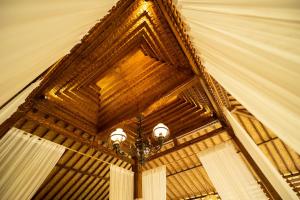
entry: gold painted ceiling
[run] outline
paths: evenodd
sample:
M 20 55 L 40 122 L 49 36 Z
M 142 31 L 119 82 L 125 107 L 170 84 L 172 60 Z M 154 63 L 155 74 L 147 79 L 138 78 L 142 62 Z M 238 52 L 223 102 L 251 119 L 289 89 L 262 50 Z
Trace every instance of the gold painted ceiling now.
M 142 168 L 146 170 L 160 165 L 167 165 L 167 199 L 200 199 L 210 194 L 218 195 L 196 155 L 200 151 L 225 141 L 236 142 L 220 111 L 222 105 L 234 111 L 255 142 L 272 161 L 282 175 L 299 195 L 299 186 L 300 160 L 298 155 L 284 144 L 261 124 L 211 77 L 207 74 L 193 48 L 179 14 L 170 0 L 120 0 L 100 22 L 93 27 L 80 43 L 73 48 L 70 53 L 51 67 L 43 76 L 43 81 L 39 88 L 33 92 L 15 114 L 0 127 L 1 136 L 7 128 L 12 125 L 65 146 L 76 151 L 67 150 L 36 194 L 33 199 L 109 199 L 109 165 L 98 160 L 102 160 L 130 169 L 133 163 L 132 157 L 120 157 L 113 152 L 108 135 L 117 127 L 123 128 L 129 137 L 122 147 L 127 150 L 134 141 L 136 134 L 136 116 L 140 113 L 144 114 L 143 127 L 145 135 L 150 135 L 154 126 L 163 121 L 170 129 L 171 133 L 160 153 L 149 158 L 149 162 Z M 236 144 L 236 149 L 251 169 L 258 182 L 265 188 L 264 183 L 253 169 L 247 155 Z

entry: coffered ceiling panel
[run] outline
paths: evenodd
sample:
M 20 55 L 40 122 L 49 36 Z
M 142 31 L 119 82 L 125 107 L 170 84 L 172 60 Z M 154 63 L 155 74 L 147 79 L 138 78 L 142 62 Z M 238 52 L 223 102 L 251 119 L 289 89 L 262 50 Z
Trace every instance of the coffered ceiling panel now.
M 41 107 L 49 104 L 54 108 L 47 111 L 66 120 L 73 125 L 80 123 L 83 129 L 93 134 L 109 129 L 121 121 L 132 118 L 164 96 L 193 78 L 193 72 L 185 55 L 180 47 L 167 22 L 154 1 L 120 1 L 115 9 L 91 30 L 81 43 L 74 47 L 69 55 L 56 65 L 43 92 L 46 98 L 40 100 L 37 105 Z M 54 110 L 61 107 L 64 113 Z M 77 119 L 73 120 L 74 115 Z
M 171 65 L 157 60 L 145 55 L 140 49 L 135 49 L 130 55 L 126 56 L 116 64 L 97 82 L 97 86 L 102 89 L 100 90 L 101 98 L 101 103 L 99 119 L 99 123 L 101 123 L 101 127 L 106 128 L 125 118 L 132 117 L 146 108 L 152 103 L 163 96 L 178 85 L 190 79 L 191 78 L 182 73 L 180 73 Z

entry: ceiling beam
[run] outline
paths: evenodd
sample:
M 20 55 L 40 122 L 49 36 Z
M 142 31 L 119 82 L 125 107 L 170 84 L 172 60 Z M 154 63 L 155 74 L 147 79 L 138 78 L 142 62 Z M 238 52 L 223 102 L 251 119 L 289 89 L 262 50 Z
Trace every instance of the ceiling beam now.
M 175 139 L 178 138 L 179 138 L 192 133 L 200 130 L 217 122 L 219 121 L 215 118 L 207 118 L 207 119 L 200 121 L 200 120 L 195 123 L 197 124 L 193 123 L 189 124 L 189 127 L 186 128 L 180 131 L 175 132 L 175 133 L 170 135 L 165 142 L 165 143 Z
M 171 9 L 173 4 L 172 1 L 156 0 L 156 2 L 163 14 L 169 25 L 181 48 L 189 62 L 190 66 L 191 64 L 192 69 L 199 79 L 202 86 L 206 95 L 210 101 L 217 114 L 221 119 L 223 118 L 222 111 L 214 96 L 210 90 L 208 88 L 209 84 L 208 82 L 203 75 L 204 67 L 197 58 L 196 55 L 195 50 L 194 50 L 190 41 L 187 34 L 184 31 L 184 25 L 179 23 L 181 20 L 179 15 L 176 14 L 176 8 L 175 10 L 175 14 L 173 9 Z
M 101 176 L 89 173 L 88 171 L 79 170 L 74 168 L 65 166 L 61 164 L 56 164 L 56 168 L 57 167 L 69 170 L 74 171 L 77 173 L 78 173 L 92 177 L 93 177 L 104 180 L 104 181 L 108 181 L 110 179 L 107 177 Z
M 172 113 L 174 110 L 175 109 L 179 107 L 183 107 L 189 104 L 185 101 L 179 98 L 177 98 L 177 99 L 156 110 L 155 110 L 149 114 L 144 117 L 144 120 L 153 119 L 161 118 L 161 115 L 168 115 L 168 113 Z M 149 108 L 148 106 L 147 110 Z
M 56 132 L 59 134 L 66 136 L 66 137 L 78 142 L 94 148 L 99 151 L 109 155 L 117 158 L 124 161 L 132 164 L 134 163 L 132 159 L 125 157 L 120 156 L 115 153 L 111 150 L 97 143 L 99 142 L 95 141 L 92 141 L 83 137 L 79 134 L 77 134 L 74 132 L 69 131 L 59 126 L 48 120 L 37 116 L 30 112 L 28 112 L 25 116 L 28 120 L 32 120 L 38 122 L 39 124 Z
M 180 105 L 172 105 L 171 103 L 171 109 L 165 108 L 163 108 L 154 113 L 157 116 L 153 116 L 145 117 L 143 125 L 144 127 L 151 126 L 159 121 L 166 119 L 167 116 L 171 116 L 172 114 L 173 113 L 180 112 L 180 114 L 184 113 L 184 111 L 189 111 L 189 109 L 197 109 L 197 108 L 189 103 L 184 101 L 185 102 L 178 104 Z
M 174 152 L 178 150 L 194 144 L 215 136 L 220 134 L 228 130 L 227 129 L 222 127 L 217 129 L 216 129 L 204 135 L 202 135 L 196 138 L 189 141 L 185 142 L 166 150 L 156 154 L 150 157 L 149 157 L 148 161 L 153 160 L 168 154 Z
M 187 168 L 183 170 L 168 174 L 167 177 L 174 176 L 174 175 L 188 171 L 202 166 L 201 162 L 200 164 Z
M 203 198 L 209 195 L 218 195 L 219 197 L 218 193 L 214 192 L 213 193 L 202 195 L 202 194 L 197 196 L 188 198 L 184 198 L 184 200 L 198 200 Z
M 141 112 L 143 113 L 146 111 L 147 114 L 144 117 L 145 123 L 143 123 L 143 125 L 147 125 L 149 120 L 154 124 L 153 120 L 157 120 L 161 119 L 161 114 L 165 114 L 163 115 L 166 116 L 166 112 L 169 113 L 177 109 L 177 106 L 181 107 L 190 105 L 189 104 L 189 103 L 182 99 L 178 98 L 175 100 L 171 101 L 158 109 L 151 112 L 148 109 L 152 107 L 162 99 L 164 98 L 168 98 L 172 96 L 176 96 L 186 88 L 192 84 L 196 80 L 194 76 L 187 81 L 184 82 L 180 85 L 176 87 L 161 97 L 161 99 L 155 101 Z M 110 131 L 116 127 L 120 126 L 122 127 L 124 121 L 131 122 L 128 124 L 135 124 L 136 122 L 136 117 L 131 117 L 127 119 L 126 119 L 120 122 L 118 122 L 113 125 L 102 130 L 98 131 L 98 137 L 102 139 L 103 138 L 107 138 Z
M 300 172 L 295 172 L 297 173 L 286 175 L 284 175 L 283 178 L 287 178 L 285 179 L 290 178 L 291 178 L 295 176 L 299 176 L 300 174 Z
M 186 126 L 191 126 L 191 124 L 195 124 L 193 127 L 199 128 L 199 124 L 202 124 L 202 122 L 207 116 L 202 113 L 206 112 L 203 110 L 199 110 L 198 111 L 196 107 L 191 107 L 190 109 L 184 110 L 174 112 L 172 116 L 171 114 L 168 118 L 169 119 L 161 120 L 156 120 L 156 122 L 162 121 L 165 124 L 172 129 L 171 131 L 177 135 L 177 133 L 181 132 L 185 129 L 189 129 L 190 130 L 191 128 Z M 148 135 L 152 133 L 152 131 L 156 124 L 154 122 L 152 125 L 144 126 L 144 135 Z
M 77 127 L 90 135 L 95 136 L 97 132 L 96 130 L 96 126 L 72 111 L 67 108 L 63 106 L 58 104 L 58 102 L 54 100 L 49 100 L 43 99 L 41 100 L 35 101 L 35 103 L 33 107 L 42 112 L 46 114 L 51 115 L 62 120 L 67 122 L 75 127 Z
M 184 100 L 180 98 L 178 98 L 181 93 L 187 89 L 191 87 L 196 83 L 197 79 L 197 78 L 195 75 L 190 81 L 186 82 L 179 86 L 175 88 L 168 94 L 163 97 L 162 98 L 151 105 L 141 113 L 146 117 L 150 117 L 154 113 L 155 113 L 159 110 L 167 108 L 169 105 L 175 103 L 173 102 L 178 102 L 179 99 L 182 102 L 180 103 L 184 102 Z M 174 107 L 173 105 L 172 107 Z

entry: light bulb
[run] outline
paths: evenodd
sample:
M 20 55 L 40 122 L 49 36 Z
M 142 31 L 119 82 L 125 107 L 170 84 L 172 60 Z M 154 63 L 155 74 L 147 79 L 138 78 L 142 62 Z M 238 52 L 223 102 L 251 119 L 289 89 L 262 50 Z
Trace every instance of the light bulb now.
M 156 125 L 153 129 L 153 134 L 155 138 L 157 138 L 161 137 L 166 138 L 169 134 L 169 128 L 165 125 L 162 123 L 160 123 Z
M 124 129 L 118 128 L 113 132 L 111 134 L 111 140 L 115 143 L 120 143 L 126 140 L 127 136 L 125 132 L 122 130 Z

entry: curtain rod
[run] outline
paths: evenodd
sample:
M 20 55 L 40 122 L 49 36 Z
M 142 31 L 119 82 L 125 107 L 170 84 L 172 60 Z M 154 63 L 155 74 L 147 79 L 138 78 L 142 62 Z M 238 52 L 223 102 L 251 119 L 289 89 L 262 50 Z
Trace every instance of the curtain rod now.
M 177 163 L 177 162 L 188 158 L 195 155 L 200 153 L 202 150 L 200 150 L 200 151 L 189 154 L 188 154 L 185 156 L 184 157 L 180 157 L 180 159 L 176 159 L 176 160 L 174 159 L 173 161 L 166 163 L 161 164 L 163 165 L 155 166 L 157 167 L 165 165 L 169 165 L 173 163 Z M 230 138 L 226 140 L 221 143 L 225 142 L 232 141 L 232 138 Z M 239 151 L 236 152 L 239 153 Z M 163 157 L 166 155 L 162 156 Z M 144 166 L 143 167 L 144 169 Z
M 68 150 L 72 151 L 81 155 L 88 157 L 92 159 L 94 159 L 98 161 L 102 162 L 109 165 L 111 165 L 113 164 L 108 162 L 95 157 L 81 152 L 70 148 L 62 145 L 62 146 Z
M 19 95 L 24 91 L 32 84 L 48 75 L 50 71 L 51 72 L 56 66 L 56 65 L 60 63 L 60 61 L 66 56 L 64 56 L 61 58 L 49 67 L 46 69 L 40 74 L 31 81 L 28 83 L 16 93 L 0 106 L 0 110 L 2 109 L 12 101 Z
M 81 152 L 65 146 L 61 144 L 59 144 L 57 143 L 46 139 L 25 131 L 21 129 L 18 130 L 22 130 L 23 131 L 22 133 L 26 135 L 30 135 L 30 137 L 38 137 L 39 140 L 45 140 L 49 142 L 53 142 L 54 143 L 61 146 L 70 151 L 72 151 L 81 155 L 91 158 L 109 165 L 112 165 L 112 163 L 105 161 L 95 157 Z M 17 129 L 19 128 L 14 127 L 13 128 Z

